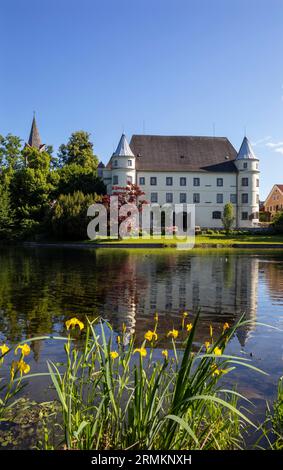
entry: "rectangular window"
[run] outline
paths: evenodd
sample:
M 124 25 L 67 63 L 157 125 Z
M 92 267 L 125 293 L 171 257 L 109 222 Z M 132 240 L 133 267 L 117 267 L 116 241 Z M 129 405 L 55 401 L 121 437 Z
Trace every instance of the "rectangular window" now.
M 193 179 L 193 185 L 196 186 L 200 186 L 200 178 L 197 178 L 197 177 Z
M 187 182 L 187 181 L 186 177 L 180 177 L 180 186 L 186 186 Z
M 256 182 L 256 187 L 259 187 L 259 179 L 257 179 Z
M 127 183 L 132 184 L 133 180 L 132 176 L 128 176 L 127 174 Z
M 193 203 L 200 203 L 200 194 L 198 193 L 194 193 L 193 196 Z
M 236 204 L 237 202 L 237 195 L 235 194 L 230 194 L 230 201 L 232 204 Z
M 185 193 L 180 193 L 180 203 L 186 203 L 187 201 L 187 194 Z
M 171 177 L 166 177 L 166 185 L 168 186 L 172 186 L 173 184 L 173 178 Z
M 113 177 L 113 184 L 116 185 L 118 184 L 118 177 L 119 176 L 115 175 Z
M 172 203 L 173 201 L 173 193 L 166 193 L 166 203 Z
M 118 165 L 118 161 L 116 160 L 114 160 L 114 166 L 117 167 Z
M 256 203 L 259 204 L 259 196 L 257 193 L 256 198 Z
M 145 177 L 140 177 L 139 180 L 139 184 L 141 185 L 145 185 Z
M 223 202 L 223 194 L 219 193 L 221 194 L 217 194 L 216 202 L 219 204 L 222 204 Z
M 243 177 L 242 180 L 242 186 L 248 186 L 249 184 L 248 178 L 247 177 Z
M 223 178 L 217 178 L 217 185 L 218 187 L 223 186 Z
M 243 164 L 243 168 L 246 169 L 247 169 L 247 165 L 248 166 L 246 162 L 244 163 Z
M 155 193 L 151 193 L 151 202 L 153 203 L 157 203 L 158 201 L 158 193 L 154 192 Z
M 157 178 L 155 177 L 150 177 L 150 185 L 157 185 Z
M 221 219 L 221 212 L 219 211 L 214 211 L 212 214 L 212 218 L 215 219 Z
M 248 204 L 248 195 L 247 193 L 243 193 L 241 196 L 242 205 L 243 204 Z
M 241 216 L 242 220 L 248 220 L 248 212 L 242 212 Z
M 131 167 L 132 165 L 132 160 L 128 160 L 128 167 Z

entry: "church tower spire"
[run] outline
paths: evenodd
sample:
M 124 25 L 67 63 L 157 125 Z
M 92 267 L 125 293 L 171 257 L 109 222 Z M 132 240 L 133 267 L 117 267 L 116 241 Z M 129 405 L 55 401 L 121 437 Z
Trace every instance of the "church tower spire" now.
M 36 121 L 35 116 L 35 114 L 34 113 L 32 124 L 30 133 L 27 145 L 31 147 L 37 148 L 37 149 L 41 151 L 44 150 L 45 146 L 46 145 L 42 144 Z

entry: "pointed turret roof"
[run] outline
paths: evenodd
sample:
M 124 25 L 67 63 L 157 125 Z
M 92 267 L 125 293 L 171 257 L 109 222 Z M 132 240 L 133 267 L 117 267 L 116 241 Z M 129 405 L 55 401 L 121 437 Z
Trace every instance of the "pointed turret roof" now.
M 29 137 L 28 144 L 29 146 L 34 147 L 40 149 L 42 146 L 41 138 L 40 137 L 36 122 L 35 115 L 33 118 L 32 125 Z
M 236 160 L 245 159 L 257 159 L 257 157 L 255 155 L 251 145 L 247 137 L 245 136 L 237 156 L 236 159 Z
M 121 156 L 125 156 L 134 157 L 134 155 L 132 151 L 126 138 L 125 134 L 122 134 L 118 145 L 116 150 L 113 154 L 113 156 L 117 157 Z

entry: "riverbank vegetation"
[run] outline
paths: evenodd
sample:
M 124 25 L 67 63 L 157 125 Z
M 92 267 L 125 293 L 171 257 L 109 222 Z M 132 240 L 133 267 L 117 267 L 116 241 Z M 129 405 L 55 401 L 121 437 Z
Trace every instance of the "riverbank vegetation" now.
M 212 327 L 207 332 L 207 338 L 204 344 L 196 344 L 194 338 L 198 323 L 198 313 L 194 319 L 184 311 L 178 323 L 165 333 L 171 344 L 171 348 L 159 350 L 160 337 L 157 313 L 152 321 L 152 328 L 144 333 L 144 341 L 138 345 L 134 335 L 128 335 L 124 328 L 118 337 L 106 321 L 71 318 L 66 321 L 67 336 L 56 340 L 63 340 L 66 359 L 64 364 L 57 364 L 49 360 L 47 374 L 50 378 L 57 396 L 57 401 L 42 405 L 40 412 L 42 432 L 36 448 L 53 449 L 57 448 L 74 449 L 212 449 L 219 450 L 245 448 L 245 436 L 256 431 L 257 427 L 252 418 L 252 403 L 232 388 L 225 385 L 222 379 L 238 366 L 252 369 L 255 374 L 264 373 L 252 365 L 251 360 L 225 354 L 225 349 L 237 329 L 245 326 L 247 322 L 241 321 L 232 326 L 225 322 L 220 336 L 216 337 Z M 2 343 L 0 353 L 1 366 L 9 360 L 9 375 L 1 381 L 0 421 L 8 423 L 12 409 L 16 410 L 18 396 L 27 378 L 36 381 L 36 376 L 30 368 L 28 361 L 31 339 L 14 348 Z M 274 440 L 274 429 L 278 440 L 282 431 L 282 396 L 275 406 L 272 424 L 273 434 L 266 442 Z
M 200 234 L 195 236 L 195 240 L 189 237 L 189 241 L 194 242 L 194 247 L 203 247 L 207 246 L 216 247 L 231 247 L 234 245 L 277 245 L 283 244 L 283 235 L 272 233 L 254 233 L 242 231 L 232 231 L 228 236 L 224 231 L 208 230 Z M 93 241 L 89 241 L 85 242 L 91 244 L 117 244 L 121 245 L 126 244 L 153 244 L 165 246 L 176 246 L 177 243 L 187 243 L 187 240 L 178 239 L 174 237 L 168 238 L 161 236 L 158 238 L 132 238 L 120 240 L 116 239 L 100 239 Z
M 5 137 L 0 135 L 0 240 L 12 241 L 25 240 L 41 241 L 45 240 L 84 241 L 87 236 L 87 227 L 90 220 L 86 214 L 86 209 L 91 203 L 102 202 L 109 211 L 109 198 L 106 194 L 106 188 L 102 180 L 98 175 L 98 159 L 94 153 L 93 146 L 89 133 L 82 131 L 72 133 L 67 143 L 60 146 L 57 156 L 54 156 L 52 147 L 47 145 L 39 149 L 27 145 L 23 146 L 21 139 L 16 136 L 9 134 Z M 231 228 L 234 221 L 233 207 L 230 203 L 225 206 L 224 216 L 222 221 L 226 231 L 216 231 L 208 230 L 196 239 L 196 244 L 225 245 L 251 243 L 255 244 L 272 243 L 282 243 L 283 237 L 283 213 L 278 214 L 272 222 L 270 232 L 257 235 L 249 234 L 242 231 L 233 231 Z M 144 193 L 135 184 L 127 188 L 119 188 L 119 207 L 128 202 L 135 202 L 139 196 L 139 210 L 145 201 L 140 199 Z M 159 239 L 149 239 L 150 243 L 170 245 L 177 244 L 178 240 L 165 240 Z M 125 243 L 147 243 L 147 240 L 135 239 Z M 119 224 L 124 219 L 120 217 Z
M 87 132 L 79 131 L 73 133 L 66 144 L 60 146 L 57 157 L 53 157 L 53 151 L 51 145 L 40 149 L 27 145 L 23 146 L 20 138 L 10 134 L 5 137 L 0 135 L 0 239 L 8 240 L 29 239 L 36 239 L 58 237 L 62 234 L 60 230 L 64 225 L 64 237 L 68 239 L 70 234 L 75 237 L 79 234 L 68 231 L 69 227 L 77 227 L 86 215 L 81 213 L 86 201 L 81 204 L 76 204 L 85 197 L 87 201 L 96 202 L 101 194 L 105 194 L 105 186 L 97 174 L 98 160 L 93 151 L 93 145 Z M 62 214 L 61 220 L 57 222 L 60 214 Z M 85 226 L 84 237 L 86 233 Z

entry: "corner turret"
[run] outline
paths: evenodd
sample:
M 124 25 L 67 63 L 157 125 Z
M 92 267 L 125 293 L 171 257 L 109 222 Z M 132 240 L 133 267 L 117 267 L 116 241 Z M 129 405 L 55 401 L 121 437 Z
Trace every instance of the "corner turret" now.
M 245 227 L 249 227 L 251 228 L 257 226 L 259 222 L 259 160 L 256 156 L 247 137 L 245 136 L 241 145 L 240 149 L 234 162 L 238 170 L 237 187 L 238 198 L 237 203 L 236 223 L 238 228 Z

